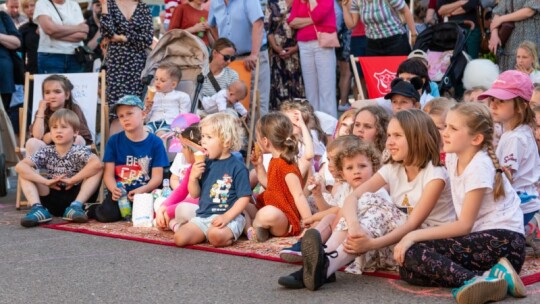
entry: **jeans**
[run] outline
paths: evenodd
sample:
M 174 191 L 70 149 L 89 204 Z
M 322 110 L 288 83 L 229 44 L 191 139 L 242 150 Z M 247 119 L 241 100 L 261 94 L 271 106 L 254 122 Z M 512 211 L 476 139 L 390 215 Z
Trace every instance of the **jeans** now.
M 83 73 L 83 68 L 78 62 L 75 58 L 75 55 L 61 54 L 48 53 L 44 53 L 38 52 L 38 74 L 50 74 L 73 73 Z
M 322 111 L 337 118 L 336 85 L 336 57 L 334 48 L 324 48 L 320 47 L 317 40 L 305 42 L 298 42 L 302 72 L 305 88 L 306 95 L 307 99 L 313 107 L 315 111 Z

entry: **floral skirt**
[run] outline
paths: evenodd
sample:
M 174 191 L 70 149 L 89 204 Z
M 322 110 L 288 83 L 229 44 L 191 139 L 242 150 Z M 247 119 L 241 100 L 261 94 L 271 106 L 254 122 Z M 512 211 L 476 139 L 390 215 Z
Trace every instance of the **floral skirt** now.
M 372 238 L 377 238 L 385 235 L 406 222 L 408 216 L 398 209 L 394 204 L 378 194 L 370 193 L 365 193 L 358 201 L 357 213 L 359 222 L 363 230 Z M 349 273 L 358 274 L 362 274 L 362 272 L 372 272 L 378 269 L 391 270 L 397 270 L 397 265 L 393 257 L 393 245 L 376 250 L 370 251 L 356 258 L 355 261 L 348 266 L 345 271 Z M 344 218 L 342 218 L 336 226 L 336 230 L 343 231 L 349 230 L 347 224 Z

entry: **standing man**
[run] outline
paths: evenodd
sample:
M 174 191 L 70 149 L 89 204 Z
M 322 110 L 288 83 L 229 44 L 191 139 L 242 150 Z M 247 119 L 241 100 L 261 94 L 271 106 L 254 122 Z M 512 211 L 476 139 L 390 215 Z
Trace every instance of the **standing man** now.
M 22 25 L 27 22 L 28 22 L 28 18 L 24 15 L 20 13 L 20 7 L 19 0 L 7 0 L 5 4 L 5 10 L 11 18 L 15 25 L 17 29 Z
M 268 48 L 266 34 L 264 28 L 264 17 L 260 1 L 254 0 L 212 0 L 210 6 L 208 23 L 215 29 L 217 27 L 218 36 L 227 38 L 235 44 L 238 56 L 243 59 L 246 69 L 252 72 L 251 77 L 251 84 L 253 88 L 257 58 L 260 60 L 258 88 L 260 95 L 261 115 L 265 115 L 268 111 L 269 107 L 270 79 L 270 70 Z

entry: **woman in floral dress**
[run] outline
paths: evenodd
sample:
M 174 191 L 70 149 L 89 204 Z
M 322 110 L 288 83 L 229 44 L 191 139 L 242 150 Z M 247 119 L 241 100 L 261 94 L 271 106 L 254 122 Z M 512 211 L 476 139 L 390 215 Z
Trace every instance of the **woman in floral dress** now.
M 290 28 L 286 21 L 290 13 L 292 0 L 269 0 L 265 15 L 265 25 L 268 35 L 268 40 L 270 48 L 271 81 L 272 85 L 270 93 L 270 108 L 277 110 L 282 102 L 288 100 L 295 98 L 304 98 L 305 96 L 300 65 L 299 53 L 294 31 Z
M 143 91 L 143 85 L 141 81 L 141 74 L 145 64 L 148 50 L 152 42 L 153 36 L 153 26 L 151 12 L 146 4 L 135 0 L 102 0 L 102 9 L 101 28 L 102 36 L 110 41 L 108 46 L 106 62 L 107 68 L 106 82 L 107 84 L 107 100 L 110 106 L 115 104 L 117 100 L 127 94 L 141 96 Z

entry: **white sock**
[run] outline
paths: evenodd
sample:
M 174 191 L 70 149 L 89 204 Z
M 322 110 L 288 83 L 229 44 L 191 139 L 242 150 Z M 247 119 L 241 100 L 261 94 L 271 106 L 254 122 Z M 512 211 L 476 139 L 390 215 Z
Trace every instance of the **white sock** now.
M 331 277 L 329 276 L 334 273 L 342 267 L 349 264 L 351 262 L 356 258 L 356 257 L 357 256 L 346 253 L 343 249 L 343 245 L 340 245 L 337 249 L 337 257 L 333 258 L 329 256 L 329 266 L 327 272 L 327 277 Z

